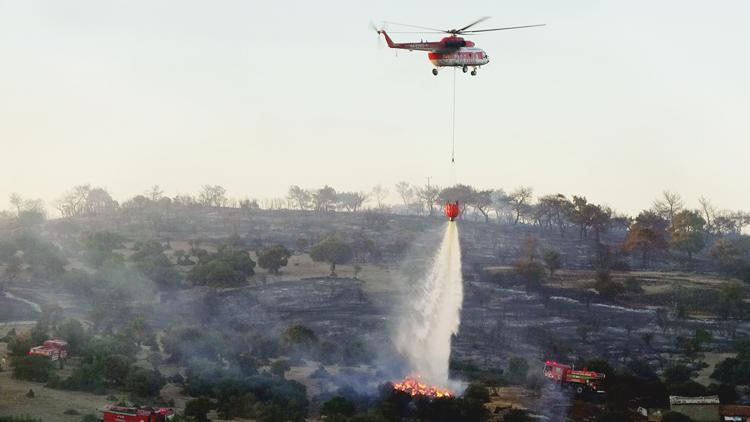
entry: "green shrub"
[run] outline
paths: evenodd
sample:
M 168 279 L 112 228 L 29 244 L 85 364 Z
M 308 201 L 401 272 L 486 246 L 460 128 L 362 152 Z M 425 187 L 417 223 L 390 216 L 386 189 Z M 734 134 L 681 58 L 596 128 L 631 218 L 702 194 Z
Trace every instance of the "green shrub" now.
M 50 381 L 54 365 L 52 361 L 48 358 L 43 356 L 30 355 L 32 356 L 16 356 L 11 359 L 11 364 L 13 368 L 12 376 L 17 379 L 38 382 L 45 382 Z
M 139 368 L 133 368 L 129 373 L 125 382 L 125 389 L 135 396 L 140 397 L 153 397 L 158 395 L 165 382 L 164 377 L 156 371 Z

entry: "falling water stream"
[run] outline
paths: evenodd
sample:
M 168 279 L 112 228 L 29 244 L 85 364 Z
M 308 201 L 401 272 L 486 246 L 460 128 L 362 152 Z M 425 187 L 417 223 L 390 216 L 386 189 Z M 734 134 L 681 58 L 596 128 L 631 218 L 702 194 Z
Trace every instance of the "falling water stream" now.
M 440 245 L 424 275 L 418 283 L 415 296 L 410 299 L 411 308 L 406 311 L 396 327 L 394 342 L 398 351 L 406 357 L 412 371 L 426 382 L 441 386 L 449 386 L 449 364 L 452 336 L 457 333 L 460 323 L 460 315 L 463 299 L 463 290 L 461 266 L 461 255 L 457 223 L 448 222 Z

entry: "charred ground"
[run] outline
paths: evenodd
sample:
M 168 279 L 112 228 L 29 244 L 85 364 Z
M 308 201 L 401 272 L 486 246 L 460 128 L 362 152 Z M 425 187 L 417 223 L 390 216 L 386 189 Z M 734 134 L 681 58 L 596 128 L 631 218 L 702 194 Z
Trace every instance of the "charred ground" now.
M 69 395 L 70 408 L 84 415 L 112 399 L 173 405 L 188 416 L 202 413 L 202 406 L 221 417 L 300 419 L 305 415 L 350 418 L 356 413 L 372 418 L 429 417 L 432 405 L 405 406 L 409 399 L 382 390 L 382 384 L 403 374 L 403 365 L 389 343 L 390 319 L 408 287 L 409 267 L 425 264 L 414 251 L 433 249 L 431 232 L 443 222 L 437 217 L 392 214 L 380 211 L 342 212 L 171 205 L 168 209 L 145 205 L 96 216 L 79 216 L 47 221 L 5 221 L 2 260 L 5 275 L 2 314 L 9 354 L 0 401 L 9 413 L 78 421 L 81 415 L 63 415 L 56 399 Z M 460 403 L 444 403 L 463 417 L 501 418 L 509 405 L 560 418 L 602 414 L 626 414 L 637 407 L 664 408 L 667 394 L 701 394 L 718 391 L 727 402 L 740 400 L 747 380 L 731 369 L 748 357 L 745 344 L 737 341 L 748 334 L 746 286 L 733 277 L 737 264 L 730 271 L 716 252 L 716 245 L 740 245 L 745 236 L 705 232 L 704 248 L 691 253 L 642 243 L 628 248 L 639 221 L 624 226 L 612 220 L 595 230 L 567 222 L 564 237 L 558 226 L 527 221 L 474 219 L 469 215 L 459 222 L 466 293 L 460 331 L 454 341 L 451 366 L 455 377 L 474 383 Z M 544 359 L 575 363 L 608 372 L 607 390 L 620 392 L 597 402 L 579 400 L 546 384 L 540 375 Z M 49 369 L 38 375 L 19 372 L 14 368 L 27 346 L 51 334 L 77 339 L 75 357 L 61 370 Z M 278 245 L 290 252 L 278 272 L 256 266 L 260 256 Z M 315 249 L 328 238 L 348 246 L 349 255 Z M 13 296 L 40 305 L 41 313 Z M 24 397 L 29 388 L 37 391 L 37 398 Z M 331 260 L 339 261 L 331 278 Z

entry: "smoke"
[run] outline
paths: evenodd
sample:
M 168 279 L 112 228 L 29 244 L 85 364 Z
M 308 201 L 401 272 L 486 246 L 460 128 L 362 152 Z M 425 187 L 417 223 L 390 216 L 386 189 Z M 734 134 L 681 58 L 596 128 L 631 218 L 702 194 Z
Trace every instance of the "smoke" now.
M 393 339 L 396 350 L 405 357 L 412 372 L 431 384 L 449 386 L 449 366 L 452 336 L 457 333 L 460 323 L 460 315 L 463 299 L 463 290 L 461 266 L 461 255 L 457 225 L 450 221 L 445 227 L 443 238 L 439 248 L 421 277 L 417 279 L 411 295 L 405 298 L 403 312 L 397 318 Z

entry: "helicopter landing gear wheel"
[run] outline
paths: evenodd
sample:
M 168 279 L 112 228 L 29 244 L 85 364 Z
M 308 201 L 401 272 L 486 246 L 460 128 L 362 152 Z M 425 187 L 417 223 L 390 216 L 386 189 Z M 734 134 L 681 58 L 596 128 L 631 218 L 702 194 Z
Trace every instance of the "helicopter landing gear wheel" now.
M 438 70 L 437 68 L 433 68 L 432 70 L 432 74 L 435 76 L 439 75 L 438 74 Z
M 468 69 L 468 66 L 464 65 L 462 69 L 463 73 L 467 73 Z
M 471 71 L 471 75 L 474 76 L 478 75 L 477 74 L 477 70 L 475 69 L 474 69 Z

